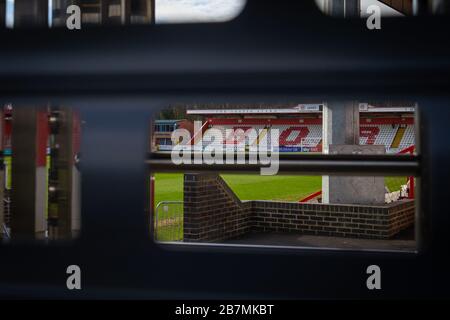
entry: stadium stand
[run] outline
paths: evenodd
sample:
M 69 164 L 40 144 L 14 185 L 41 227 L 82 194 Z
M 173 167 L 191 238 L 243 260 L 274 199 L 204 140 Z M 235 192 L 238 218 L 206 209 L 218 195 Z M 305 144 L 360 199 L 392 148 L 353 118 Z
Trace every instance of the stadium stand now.
M 236 130 L 241 129 L 248 134 L 247 130 L 252 128 L 257 131 L 257 135 L 251 137 L 251 141 L 246 142 L 249 145 L 255 145 L 256 143 L 261 147 L 266 147 L 270 138 L 271 130 L 276 129 L 279 131 L 279 143 L 280 151 L 290 151 L 294 152 L 301 151 L 320 151 L 320 145 L 322 132 L 321 119 L 237 119 L 209 119 L 209 128 L 219 129 L 224 137 L 223 141 L 214 141 L 211 145 L 217 146 L 222 144 L 227 148 L 231 145 L 241 142 L 244 137 L 238 134 Z M 226 130 L 233 130 L 235 133 L 231 135 L 226 133 Z
M 360 145 L 385 145 L 387 153 L 394 154 L 410 146 L 415 144 L 414 123 L 412 118 L 377 118 L 373 119 L 367 118 L 361 119 L 360 132 Z
M 407 125 L 407 126 L 402 139 L 399 145 L 399 148 L 397 149 L 401 150 L 406 148 L 410 146 L 415 144 L 415 129 L 414 125 Z
M 216 147 L 224 146 L 224 150 L 234 150 L 236 144 L 241 143 L 245 139 L 250 139 L 244 144 L 247 146 L 253 146 L 257 145 L 261 148 L 265 148 L 270 147 L 270 138 L 271 130 L 275 129 L 279 130 L 279 152 L 322 152 L 322 118 L 250 118 L 246 119 L 226 118 L 213 118 L 206 121 L 202 127 L 202 131 L 207 128 L 211 128 L 220 130 L 222 134 L 222 139 L 215 140 L 211 143 L 204 141 L 202 142 L 204 147 L 208 145 Z M 414 123 L 412 118 L 387 117 L 383 118 L 362 118 L 360 126 L 360 145 L 385 145 L 387 153 L 395 154 L 397 152 L 415 144 Z M 256 132 L 252 137 L 247 130 L 255 128 Z M 247 138 L 238 131 L 240 129 L 247 134 Z M 195 144 L 196 149 L 202 147 Z
M 360 134 L 360 145 L 385 145 L 387 153 L 396 153 L 401 150 L 415 144 L 414 137 L 414 125 L 408 125 L 401 127 L 398 125 L 381 125 L 361 125 Z
M 239 134 L 243 132 L 248 135 L 248 130 L 253 129 L 257 131 L 255 132 L 261 133 L 261 131 L 264 131 L 265 127 L 264 125 L 229 125 L 225 126 L 213 126 L 210 128 L 219 129 L 222 133 L 224 140 L 220 143 L 228 145 L 233 145 L 241 143 L 245 139 L 245 135 Z M 250 137 L 253 139 L 247 143 L 254 144 L 259 136 L 255 136 L 257 137 Z M 232 134 L 229 133 L 231 130 Z
M 397 128 L 390 125 L 362 125 L 360 129 L 360 145 L 385 145 L 387 149 L 389 149 L 393 141 L 397 131 Z

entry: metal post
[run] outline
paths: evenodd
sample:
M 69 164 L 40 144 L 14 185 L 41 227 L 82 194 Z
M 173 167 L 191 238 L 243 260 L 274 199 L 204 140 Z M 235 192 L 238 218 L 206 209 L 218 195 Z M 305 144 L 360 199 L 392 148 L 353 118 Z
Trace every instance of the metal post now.
M 47 227 L 47 209 L 46 205 L 47 183 L 46 154 L 48 139 L 48 131 L 47 114 L 45 109 L 31 108 L 14 108 L 13 111 L 12 129 L 13 133 L 12 140 L 12 164 L 11 217 L 11 232 L 12 236 L 18 238 L 22 237 L 31 238 L 44 238 Z
M 50 117 L 51 139 L 50 150 L 51 158 L 50 162 L 49 189 L 49 235 L 51 239 L 69 239 L 75 237 L 78 233 L 80 229 L 80 180 L 81 178 L 78 166 L 78 162 L 81 130 L 79 115 L 68 108 L 52 108 Z
M 410 199 L 414 199 L 415 197 L 415 182 L 414 177 L 410 177 L 409 180 L 409 189 L 408 198 Z

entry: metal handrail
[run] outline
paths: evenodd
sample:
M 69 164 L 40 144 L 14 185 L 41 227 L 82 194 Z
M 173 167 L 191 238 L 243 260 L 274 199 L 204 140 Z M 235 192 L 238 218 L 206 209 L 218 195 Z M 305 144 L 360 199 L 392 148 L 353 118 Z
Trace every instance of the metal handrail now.
M 342 157 L 330 155 L 326 157 L 320 156 L 300 157 L 296 159 L 280 159 L 278 162 L 279 174 L 300 174 L 298 173 L 313 175 L 331 174 L 340 175 L 357 175 L 383 176 L 387 175 L 398 176 L 420 176 L 420 165 L 419 156 L 403 156 L 399 157 L 385 156 L 348 156 Z M 153 158 L 146 161 L 151 172 L 180 172 L 189 173 L 193 172 L 224 173 L 256 173 L 260 172 L 261 167 L 267 167 L 260 164 L 214 164 L 210 165 L 202 164 L 184 164 L 176 165 L 169 159 L 157 159 Z

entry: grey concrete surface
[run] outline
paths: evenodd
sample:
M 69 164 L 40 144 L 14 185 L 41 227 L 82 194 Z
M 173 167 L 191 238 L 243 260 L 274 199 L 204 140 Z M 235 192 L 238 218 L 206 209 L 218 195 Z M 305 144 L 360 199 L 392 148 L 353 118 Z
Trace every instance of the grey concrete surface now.
M 301 247 L 333 248 L 359 250 L 363 249 L 380 250 L 389 250 L 414 251 L 416 247 L 416 242 L 414 239 L 414 226 L 400 233 L 392 239 L 386 240 L 378 240 L 334 237 L 306 235 L 295 233 L 249 233 L 241 237 L 224 241 L 227 244 L 235 244 L 246 245 L 244 244 L 257 245 L 288 246 Z

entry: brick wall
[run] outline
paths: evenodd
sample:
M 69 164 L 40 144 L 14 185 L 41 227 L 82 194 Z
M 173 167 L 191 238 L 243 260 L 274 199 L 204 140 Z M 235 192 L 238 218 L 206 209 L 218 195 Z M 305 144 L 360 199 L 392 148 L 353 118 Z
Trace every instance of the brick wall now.
M 212 174 L 187 174 L 184 178 L 184 242 L 214 242 L 237 237 L 251 231 L 274 232 L 295 232 L 314 235 L 382 239 L 388 239 L 414 223 L 414 214 L 415 208 L 413 200 L 406 200 L 384 205 L 375 206 L 361 205 L 292 203 L 269 201 L 240 201 L 220 176 Z
M 241 202 L 223 180 L 220 176 L 212 174 L 186 174 L 184 177 L 184 242 L 213 242 L 236 237 L 246 233 L 250 231 L 250 216 L 251 204 Z
M 403 230 L 414 224 L 415 218 L 415 207 L 414 200 L 409 200 L 405 201 L 402 201 L 390 204 L 392 205 L 388 207 L 388 224 L 389 228 L 388 235 L 390 238 L 402 230 Z
M 288 203 L 268 201 L 252 201 L 252 217 L 251 221 L 252 229 L 258 231 L 297 232 L 305 234 L 329 236 L 383 239 L 387 239 L 414 224 L 414 214 L 415 208 L 413 200 L 407 200 L 378 206 L 331 204 L 318 204 Z

